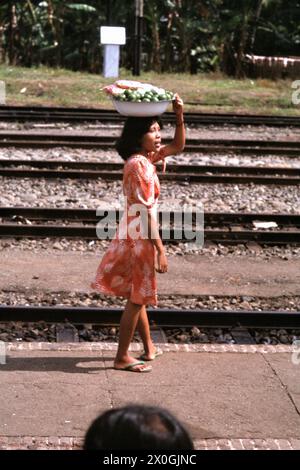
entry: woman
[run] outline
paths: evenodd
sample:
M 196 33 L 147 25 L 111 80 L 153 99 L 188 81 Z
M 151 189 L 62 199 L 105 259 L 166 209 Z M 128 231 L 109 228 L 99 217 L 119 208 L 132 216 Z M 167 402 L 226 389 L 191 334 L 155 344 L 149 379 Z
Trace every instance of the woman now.
M 121 136 L 117 144 L 117 151 L 125 161 L 123 176 L 123 190 L 126 200 L 125 212 L 116 234 L 102 260 L 98 268 L 95 281 L 90 285 L 95 289 L 107 294 L 120 296 L 128 299 L 120 323 L 118 351 L 114 363 L 114 369 L 136 372 L 149 372 L 153 369 L 143 361 L 150 361 L 162 353 L 152 342 L 146 308 L 148 304 L 157 306 L 157 299 L 155 269 L 160 273 L 167 273 L 167 260 L 162 242 L 159 233 L 156 216 L 156 208 L 160 187 L 154 163 L 164 159 L 168 156 L 182 151 L 185 144 L 185 132 L 183 116 L 183 103 L 180 97 L 176 94 L 173 104 L 173 109 L 176 115 L 176 129 L 173 141 L 165 146 L 161 146 L 160 121 L 157 117 L 143 118 L 131 117 L 127 119 Z M 145 352 L 141 357 L 142 361 L 138 361 L 133 357 L 129 355 L 128 349 L 136 327 L 141 337 Z

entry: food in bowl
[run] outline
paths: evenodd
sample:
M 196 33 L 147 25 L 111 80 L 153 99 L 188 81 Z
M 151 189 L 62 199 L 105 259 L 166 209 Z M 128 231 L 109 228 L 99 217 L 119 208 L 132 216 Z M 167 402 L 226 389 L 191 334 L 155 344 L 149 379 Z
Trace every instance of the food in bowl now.
M 174 99 L 174 95 L 171 91 L 151 85 L 152 84 L 143 83 L 136 81 L 122 80 L 118 80 L 115 84 L 104 87 L 103 90 L 107 93 L 114 99 L 118 101 L 130 102 L 139 103 L 154 103 L 164 101 L 171 101 Z

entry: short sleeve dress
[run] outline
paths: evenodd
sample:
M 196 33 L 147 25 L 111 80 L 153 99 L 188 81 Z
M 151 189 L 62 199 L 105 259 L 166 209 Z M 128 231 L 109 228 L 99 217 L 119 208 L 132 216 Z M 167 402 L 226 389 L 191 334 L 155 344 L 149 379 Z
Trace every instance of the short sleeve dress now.
M 105 294 L 119 296 L 129 299 L 134 303 L 142 305 L 157 305 L 157 290 L 155 264 L 155 247 L 149 238 L 145 234 L 141 220 L 141 212 L 146 213 L 150 211 L 157 219 L 157 203 L 160 192 L 160 185 L 155 166 L 149 159 L 142 155 L 133 155 L 125 162 L 123 174 L 123 191 L 125 198 L 125 210 L 116 233 L 102 259 L 97 270 L 94 282 L 92 282 L 91 287 Z M 139 208 L 144 209 L 139 212 Z

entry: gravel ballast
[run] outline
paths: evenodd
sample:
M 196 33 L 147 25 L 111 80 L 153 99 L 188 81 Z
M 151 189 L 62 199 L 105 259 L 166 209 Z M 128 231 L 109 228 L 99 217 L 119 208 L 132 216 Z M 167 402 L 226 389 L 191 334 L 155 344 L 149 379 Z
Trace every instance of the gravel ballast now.
M 300 258 L 300 247 L 291 245 L 281 246 L 262 246 L 252 242 L 247 244 L 229 245 L 215 244 L 209 241 L 209 244 L 205 244 L 203 248 L 194 243 L 165 244 L 166 254 L 171 255 L 182 256 L 186 254 L 201 254 L 213 257 L 223 257 L 232 258 L 241 257 L 258 258 L 267 260 L 273 258 L 280 258 L 286 260 Z M 27 238 L 17 239 L 13 238 L 7 239 L 0 239 L 0 251 L 10 252 L 14 250 L 20 251 L 20 257 L 23 251 L 43 254 L 47 253 L 52 254 L 62 252 L 93 253 L 97 254 L 106 250 L 110 242 L 105 240 L 79 240 L 60 238 L 49 238 L 31 239 Z
M 233 297 L 217 296 L 168 296 L 160 295 L 159 300 L 159 308 L 222 310 L 247 310 L 259 311 L 268 310 L 298 311 L 300 307 L 300 297 L 257 298 L 248 296 Z M 0 294 L 0 305 L 5 305 L 91 307 L 124 307 L 126 301 L 119 298 L 108 297 L 98 293 L 51 292 L 53 293 L 7 291 Z M 168 342 L 175 343 L 217 343 L 234 344 L 241 341 L 240 330 L 236 328 L 204 328 L 195 326 L 188 328 L 163 328 Z M 51 324 L 41 321 L 33 323 L 18 322 L 0 323 L 0 341 L 56 341 L 57 333 L 56 324 Z M 243 333 L 247 341 L 251 341 L 255 344 L 291 344 L 295 341 L 300 339 L 300 330 L 294 329 L 272 328 L 274 329 L 250 329 Z M 109 341 L 116 342 L 118 338 L 118 328 L 114 326 L 103 327 L 83 324 L 75 326 L 65 322 L 65 327 L 73 329 L 76 338 L 80 341 Z M 139 336 L 135 335 L 134 341 L 140 341 Z
M 241 167 L 245 166 L 266 167 L 300 168 L 300 158 L 295 156 L 287 158 L 281 156 L 268 154 L 260 156 L 250 155 L 238 155 L 233 152 L 226 151 L 222 154 L 214 154 L 213 152 L 209 155 L 200 152 L 188 153 L 184 153 L 166 158 L 169 164 L 182 164 L 204 165 L 237 166 Z M 7 147 L 9 148 L 0 148 L 0 160 L 24 160 L 28 161 L 45 160 L 58 160 L 68 162 L 79 161 L 84 161 L 98 163 L 124 163 L 121 157 L 112 149 L 108 150 L 74 149 L 58 147 L 47 149 L 36 149 Z
M 298 186 L 286 187 L 287 186 L 245 184 L 241 185 L 237 184 L 192 184 L 183 182 L 179 184 L 164 182 L 161 186 L 160 202 L 159 209 L 172 209 L 181 208 L 185 205 L 203 206 L 205 212 L 245 212 L 286 213 L 295 214 L 300 213 L 300 205 L 299 190 Z M 123 208 L 122 187 L 122 181 L 107 182 L 101 179 L 93 180 L 52 179 L 48 180 L 43 178 L 16 178 L 0 177 L 1 195 L 1 205 L 8 207 L 18 206 L 23 207 L 33 206 L 38 207 L 77 208 L 87 208 L 91 209 L 104 208 Z

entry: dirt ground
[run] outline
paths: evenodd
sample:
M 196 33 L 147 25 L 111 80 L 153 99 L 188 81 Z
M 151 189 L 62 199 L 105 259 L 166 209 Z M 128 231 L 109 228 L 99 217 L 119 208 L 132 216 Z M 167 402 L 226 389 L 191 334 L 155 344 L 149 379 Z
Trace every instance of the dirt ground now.
M 294 259 L 286 260 L 273 258 L 269 260 L 241 257 L 235 259 L 223 257 L 214 257 L 206 255 L 186 255 L 181 257 L 175 256 L 169 256 L 169 270 L 167 274 L 158 274 L 158 294 L 221 295 L 235 296 L 240 295 L 271 297 L 300 295 L 300 259 Z M 90 286 L 103 253 L 96 254 L 71 252 L 59 253 L 36 253 L 15 250 L 0 253 L 0 262 L 2 268 L 0 272 L 0 290 L 38 290 L 48 292 L 66 291 L 83 292 L 92 292 Z

